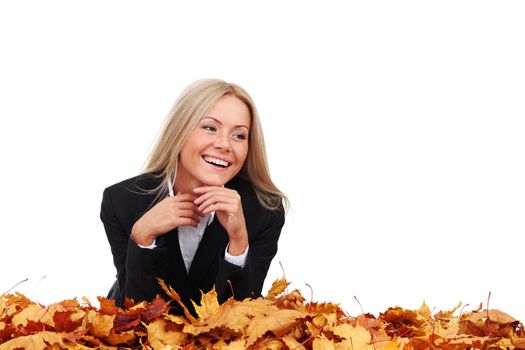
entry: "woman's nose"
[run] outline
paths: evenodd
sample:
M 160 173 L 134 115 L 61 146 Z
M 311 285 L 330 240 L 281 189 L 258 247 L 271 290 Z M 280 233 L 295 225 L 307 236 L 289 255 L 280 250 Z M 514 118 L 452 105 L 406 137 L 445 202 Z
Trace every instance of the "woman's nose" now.
M 231 148 L 230 140 L 227 134 L 222 134 L 218 136 L 215 141 L 215 147 L 219 149 L 226 150 L 230 150 Z

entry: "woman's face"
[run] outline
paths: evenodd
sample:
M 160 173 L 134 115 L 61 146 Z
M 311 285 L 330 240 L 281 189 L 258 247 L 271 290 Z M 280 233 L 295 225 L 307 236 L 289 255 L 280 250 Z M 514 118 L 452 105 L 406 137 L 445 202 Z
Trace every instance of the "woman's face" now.
M 248 139 L 250 128 L 250 113 L 248 107 L 239 99 L 233 96 L 225 95 L 218 100 L 200 121 L 197 127 L 190 135 L 187 141 L 181 150 L 177 172 L 177 183 L 192 188 L 203 185 L 209 185 L 222 186 L 235 176 L 241 169 L 248 152 Z

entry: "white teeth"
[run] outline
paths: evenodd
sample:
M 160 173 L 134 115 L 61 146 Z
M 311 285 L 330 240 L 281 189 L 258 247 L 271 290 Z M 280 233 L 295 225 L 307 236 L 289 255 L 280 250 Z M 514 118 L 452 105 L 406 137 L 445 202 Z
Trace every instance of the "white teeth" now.
M 223 160 L 207 156 L 206 157 L 205 155 L 204 160 L 210 163 L 213 163 L 225 167 L 229 166 L 229 163 Z

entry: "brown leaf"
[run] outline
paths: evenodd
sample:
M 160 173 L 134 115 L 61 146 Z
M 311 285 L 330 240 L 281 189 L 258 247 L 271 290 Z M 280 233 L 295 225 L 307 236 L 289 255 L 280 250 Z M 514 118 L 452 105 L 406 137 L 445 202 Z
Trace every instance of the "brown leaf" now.
M 131 329 L 139 325 L 141 321 L 141 316 L 139 315 L 132 315 L 130 316 L 126 315 L 122 315 L 118 314 L 120 315 L 110 315 L 115 317 L 114 324 L 114 332 L 118 332 Z
M 146 310 L 141 314 L 141 318 L 145 321 L 148 322 L 151 320 L 156 318 L 163 314 L 167 309 L 168 302 L 167 302 L 162 298 L 158 295 L 157 295 L 155 299 L 151 302 L 146 305 Z
M 4 343 L 5 342 L 10 339 L 12 334 L 13 334 L 16 329 L 17 328 L 10 324 L 6 324 L 5 322 L 0 321 L 0 344 Z
M 380 314 L 380 318 L 387 323 L 386 332 L 391 336 L 396 335 L 402 337 L 412 337 L 426 334 L 426 331 L 420 328 L 425 322 L 425 318 L 416 312 L 416 311 L 404 309 L 399 307 L 393 307 L 388 309 L 383 313 Z

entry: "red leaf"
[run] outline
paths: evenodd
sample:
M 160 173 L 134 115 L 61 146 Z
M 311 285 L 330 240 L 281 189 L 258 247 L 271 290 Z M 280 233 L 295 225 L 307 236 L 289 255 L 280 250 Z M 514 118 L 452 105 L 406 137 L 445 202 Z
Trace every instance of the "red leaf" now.
M 1 344 L 9 340 L 16 329 L 14 326 L 9 324 L 10 325 L 6 325 L 5 328 L 0 328 L 0 344 Z
M 73 315 L 73 311 L 58 311 L 53 314 L 53 319 L 55 326 L 56 331 L 61 332 L 65 332 L 69 333 L 76 329 L 81 325 L 83 321 L 82 317 L 75 321 L 74 322 L 71 318 L 72 313 Z
M 119 332 L 124 330 L 128 330 L 137 326 L 140 324 L 141 319 L 140 315 L 135 315 L 131 316 L 127 315 L 117 315 L 114 322 L 114 326 L 113 330 L 116 332 Z
M 158 295 L 156 297 L 151 303 L 147 304 L 145 313 L 144 311 L 141 316 L 144 321 L 148 322 L 153 319 L 161 315 L 167 308 L 168 302 L 167 302 L 162 298 Z
M 114 300 L 110 300 L 106 298 L 98 296 L 100 297 L 96 298 L 99 300 L 100 306 L 100 313 L 110 315 L 116 314 L 120 311 L 123 311 L 115 305 L 115 301 Z

